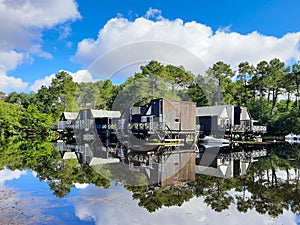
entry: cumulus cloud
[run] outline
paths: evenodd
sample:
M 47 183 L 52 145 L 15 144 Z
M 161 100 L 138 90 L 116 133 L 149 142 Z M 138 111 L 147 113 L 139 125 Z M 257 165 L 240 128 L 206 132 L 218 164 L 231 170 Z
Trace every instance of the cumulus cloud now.
M 261 34 L 255 31 L 248 34 L 241 34 L 230 31 L 230 26 L 213 32 L 211 27 L 195 21 L 185 22 L 181 19 L 169 20 L 163 17 L 160 10 L 150 8 L 144 17 L 140 17 L 132 21 L 122 17 L 114 18 L 110 19 L 99 32 L 97 39 L 88 38 L 83 40 L 78 44 L 77 51 L 72 60 L 79 62 L 88 67 L 95 64 L 95 60 L 103 59 L 105 54 L 111 51 L 117 52 L 120 48 L 120 54 L 115 54 L 115 58 L 109 64 L 105 63 L 107 67 L 112 67 L 116 70 L 120 69 L 120 65 L 114 66 L 118 62 L 123 62 L 125 58 L 131 57 L 133 52 L 146 58 L 149 52 L 157 51 L 156 55 L 150 56 L 157 60 L 164 56 L 166 62 L 175 55 L 167 51 L 162 52 L 157 48 L 128 48 L 128 52 L 124 52 L 124 46 L 132 43 L 152 41 L 176 45 L 190 52 L 198 57 L 200 61 L 209 66 L 216 62 L 221 60 L 232 65 L 234 70 L 241 61 L 248 61 L 254 65 L 263 60 L 270 60 L 276 57 L 284 61 L 288 61 L 292 58 L 299 58 L 299 48 L 300 32 L 294 33 L 289 33 L 281 37 L 274 37 Z M 178 55 L 177 59 L 184 61 L 185 58 Z M 154 16 L 155 20 L 151 20 Z
M 26 174 L 26 171 L 22 171 L 18 170 L 13 171 L 6 169 L 2 169 L 4 170 L 0 170 L 0 187 L 3 187 L 6 181 L 7 181 L 20 178 L 22 175 Z
M 69 71 L 65 71 L 67 72 L 73 77 L 73 81 L 80 83 L 83 82 L 92 82 L 93 80 L 92 76 L 90 72 L 86 70 L 79 70 L 75 72 L 74 73 Z
M 238 211 L 236 204 L 231 204 L 228 209 L 218 213 L 205 203 L 203 197 L 195 197 L 179 206 L 163 207 L 155 212 L 151 213 L 147 212 L 144 208 L 138 206 L 138 200 L 132 200 L 132 193 L 121 189 L 117 187 L 111 186 L 109 190 L 100 189 L 96 190 L 92 187 L 87 188 L 82 190 L 80 199 L 78 198 L 72 198 L 75 210 L 75 215 L 82 220 L 94 220 L 94 224 L 119 224 L 121 220 L 123 224 L 139 224 L 142 220 L 144 224 L 186 224 L 187 222 L 190 224 L 202 224 L 219 225 L 221 220 L 225 224 L 249 224 L 249 220 L 253 225 L 264 224 L 290 224 L 297 225 L 296 216 L 290 211 L 284 210 L 282 215 L 278 216 L 277 218 L 273 218 L 266 214 L 259 214 L 256 210 L 252 209 L 242 215 L 243 219 L 241 221 L 241 212 Z M 98 211 L 101 207 L 101 212 Z M 118 215 L 117 217 L 113 215 Z
M 13 69 L 17 67 L 23 61 L 24 57 L 24 55 L 16 52 L 17 51 L 10 50 L 12 51 L 0 51 L 0 81 L 1 79 L 0 86 L 0 90 L 3 91 L 18 90 L 22 90 L 26 88 L 28 84 L 27 83 L 22 81 L 22 79 L 11 76 L 8 75 L 6 71 L 12 70 Z
M 28 85 L 28 83 L 23 81 L 21 78 L 17 78 L 12 76 L 9 76 L 5 73 L 0 71 L 0 81 L 1 79 L 0 86 L 0 90 L 6 92 L 10 92 L 14 90 L 19 90 L 21 91 L 25 89 Z
M 44 78 L 36 80 L 33 84 L 29 87 L 30 91 L 37 92 L 42 86 L 46 86 L 46 87 L 50 86 L 51 83 L 53 78 L 55 78 L 55 74 L 50 74 L 52 75 L 46 76 Z
M 86 82 L 92 82 L 93 80 L 92 76 L 90 72 L 86 70 L 79 70 L 75 72 L 65 71 L 65 72 L 69 73 L 72 77 L 74 82 L 79 82 L 77 83 Z M 45 86 L 47 87 L 51 85 L 52 79 L 53 79 L 55 78 L 55 74 L 50 74 L 52 75 L 46 76 L 44 78 L 36 80 L 29 88 L 31 91 L 36 92 L 43 86 Z
M 40 57 L 51 58 L 52 56 L 50 53 L 46 52 L 42 49 L 42 32 L 57 25 L 62 24 L 68 21 L 73 21 L 81 17 L 77 9 L 77 3 L 73 0 L 60 1 L 58 0 L 52 0 L 38 1 L 34 0 L 20 1 L 0 0 L 0 26 L 1 33 L 0 38 L 0 67 L 2 70 L 1 76 L 5 75 L 6 81 L 6 86 L 2 83 L 0 89 L 6 90 L 15 86 L 20 86 L 20 81 L 17 85 L 7 86 L 12 84 L 9 82 L 13 80 L 21 80 L 18 78 L 10 77 L 6 75 L 8 71 L 13 70 L 26 58 L 30 58 L 32 55 L 36 55 Z M 68 30 L 64 32 L 66 35 Z

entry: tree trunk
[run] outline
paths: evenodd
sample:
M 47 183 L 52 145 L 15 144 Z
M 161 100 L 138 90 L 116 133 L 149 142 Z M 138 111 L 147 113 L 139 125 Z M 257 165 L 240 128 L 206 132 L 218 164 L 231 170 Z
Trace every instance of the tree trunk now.
M 272 168 L 272 186 L 274 185 L 274 181 L 276 186 L 277 184 L 277 177 L 276 173 L 275 168 Z
M 290 92 L 288 92 L 288 95 L 286 105 L 286 109 L 287 111 L 289 106 L 290 100 Z
M 247 86 L 246 78 L 245 76 L 244 84 L 245 98 L 245 103 L 248 108 L 248 99 Z
M 268 94 L 267 98 L 268 104 L 270 101 L 270 87 L 268 90 Z
M 297 96 L 296 97 L 296 106 L 298 106 L 300 111 L 299 97 L 299 84 L 297 84 L 296 87 Z
M 271 117 L 272 115 L 277 101 L 278 93 L 278 90 L 279 92 L 278 88 L 274 89 L 273 87 L 272 93 L 273 97 L 272 102 L 272 106 L 270 114 Z

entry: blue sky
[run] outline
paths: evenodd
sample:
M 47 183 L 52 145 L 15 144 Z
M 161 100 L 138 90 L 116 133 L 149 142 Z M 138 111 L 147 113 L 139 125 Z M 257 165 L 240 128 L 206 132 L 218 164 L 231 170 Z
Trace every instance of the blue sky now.
M 155 41 L 177 45 L 195 55 L 208 67 L 218 60 L 222 60 L 232 65 L 234 70 L 240 61 L 250 61 L 253 65 L 262 60 L 269 60 L 276 57 L 286 62 L 297 61 L 300 55 L 299 45 L 300 37 L 300 17 L 298 12 L 300 8 L 300 2 L 295 0 L 214 1 L 144 0 L 112 0 L 108 2 L 92 0 L 67 0 L 63 1 L 55 0 L 45 0 L 41 2 L 32 0 L 22 1 L 16 1 L 0 0 L 0 74 L 0 90 L 6 92 L 17 91 L 34 92 L 42 85 L 48 85 L 55 74 L 62 69 L 71 73 L 76 82 L 96 80 L 93 70 L 89 69 L 91 64 L 98 58 L 121 46 L 144 41 Z M 134 53 L 130 50 L 125 53 L 118 50 L 113 62 L 123 62 L 116 66 L 112 63 L 101 64 L 103 71 L 107 71 L 106 66 L 116 71 L 121 69 L 125 70 L 131 62 L 127 60 L 133 53 L 145 60 L 149 47 L 139 51 L 133 46 Z M 161 52 L 157 51 L 157 55 L 162 56 L 165 62 L 172 63 L 174 59 L 169 58 L 168 52 Z M 125 72 L 126 76 L 119 75 L 119 80 L 125 79 L 133 73 L 138 67 L 133 67 Z M 182 52 L 177 52 L 179 60 Z M 147 56 L 156 59 L 155 55 Z M 100 78 L 110 77 L 106 75 Z

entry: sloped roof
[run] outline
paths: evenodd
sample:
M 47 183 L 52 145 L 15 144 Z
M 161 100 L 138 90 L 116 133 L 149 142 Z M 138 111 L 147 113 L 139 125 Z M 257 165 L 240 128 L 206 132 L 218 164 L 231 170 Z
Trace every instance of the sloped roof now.
M 99 110 L 91 109 L 91 113 L 93 118 L 120 118 L 121 114 L 120 111 L 115 111 L 103 110 Z
M 77 118 L 78 114 L 78 112 L 63 112 L 63 115 L 66 120 L 75 120 Z
M 200 174 L 207 175 L 215 177 L 224 178 L 229 178 L 233 177 L 232 171 L 231 168 L 231 164 L 222 166 L 219 166 L 217 168 L 209 166 L 205 166 L 197 165 L 195 166 L 196 172 L 196 173 Z
M 247 107 L 241 107 L 242 111 L 241 109 L 241 120 L 250 120 L 250 115 L 249 115 Z
M 196 165 L 195 167 L 195 171 L 196 173 L 206 175 L 215 177 L 224 178 L 226 177 L 219 168 L 210 167 L 206 166 Z
M 201 107 L 197 107 L 196 110 L 196 116 L 218 116 L 220 117 L 221 115 L 225 117 L 228 117 L 226 106 L 227 105 L 220 105 L 218 106 L 213 106 Z M 225 113 L 224 111 L 225 109 Z

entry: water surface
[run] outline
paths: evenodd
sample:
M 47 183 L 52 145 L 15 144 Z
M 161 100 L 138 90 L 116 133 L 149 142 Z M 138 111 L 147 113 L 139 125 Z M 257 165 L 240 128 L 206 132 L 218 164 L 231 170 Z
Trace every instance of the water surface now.
M 62 160 L 59 152 L 46 142 L 7 140 L 1 142 L 0 177 L 0 212 L 1 224 L 213 224 L 300 224 L 300 209 L 299 174 L 298 175 L 300 149 L 298 145 L 279 144 L 268 149 L 268 155 L 251 164 L 246 175 L 227 179 L 198 174 L 195 181 L 182 186 L 154 187 L 143 186 L 139 187 L 128 186 L 108 180 L 88 166 L 81 165 L 75 160 Z

